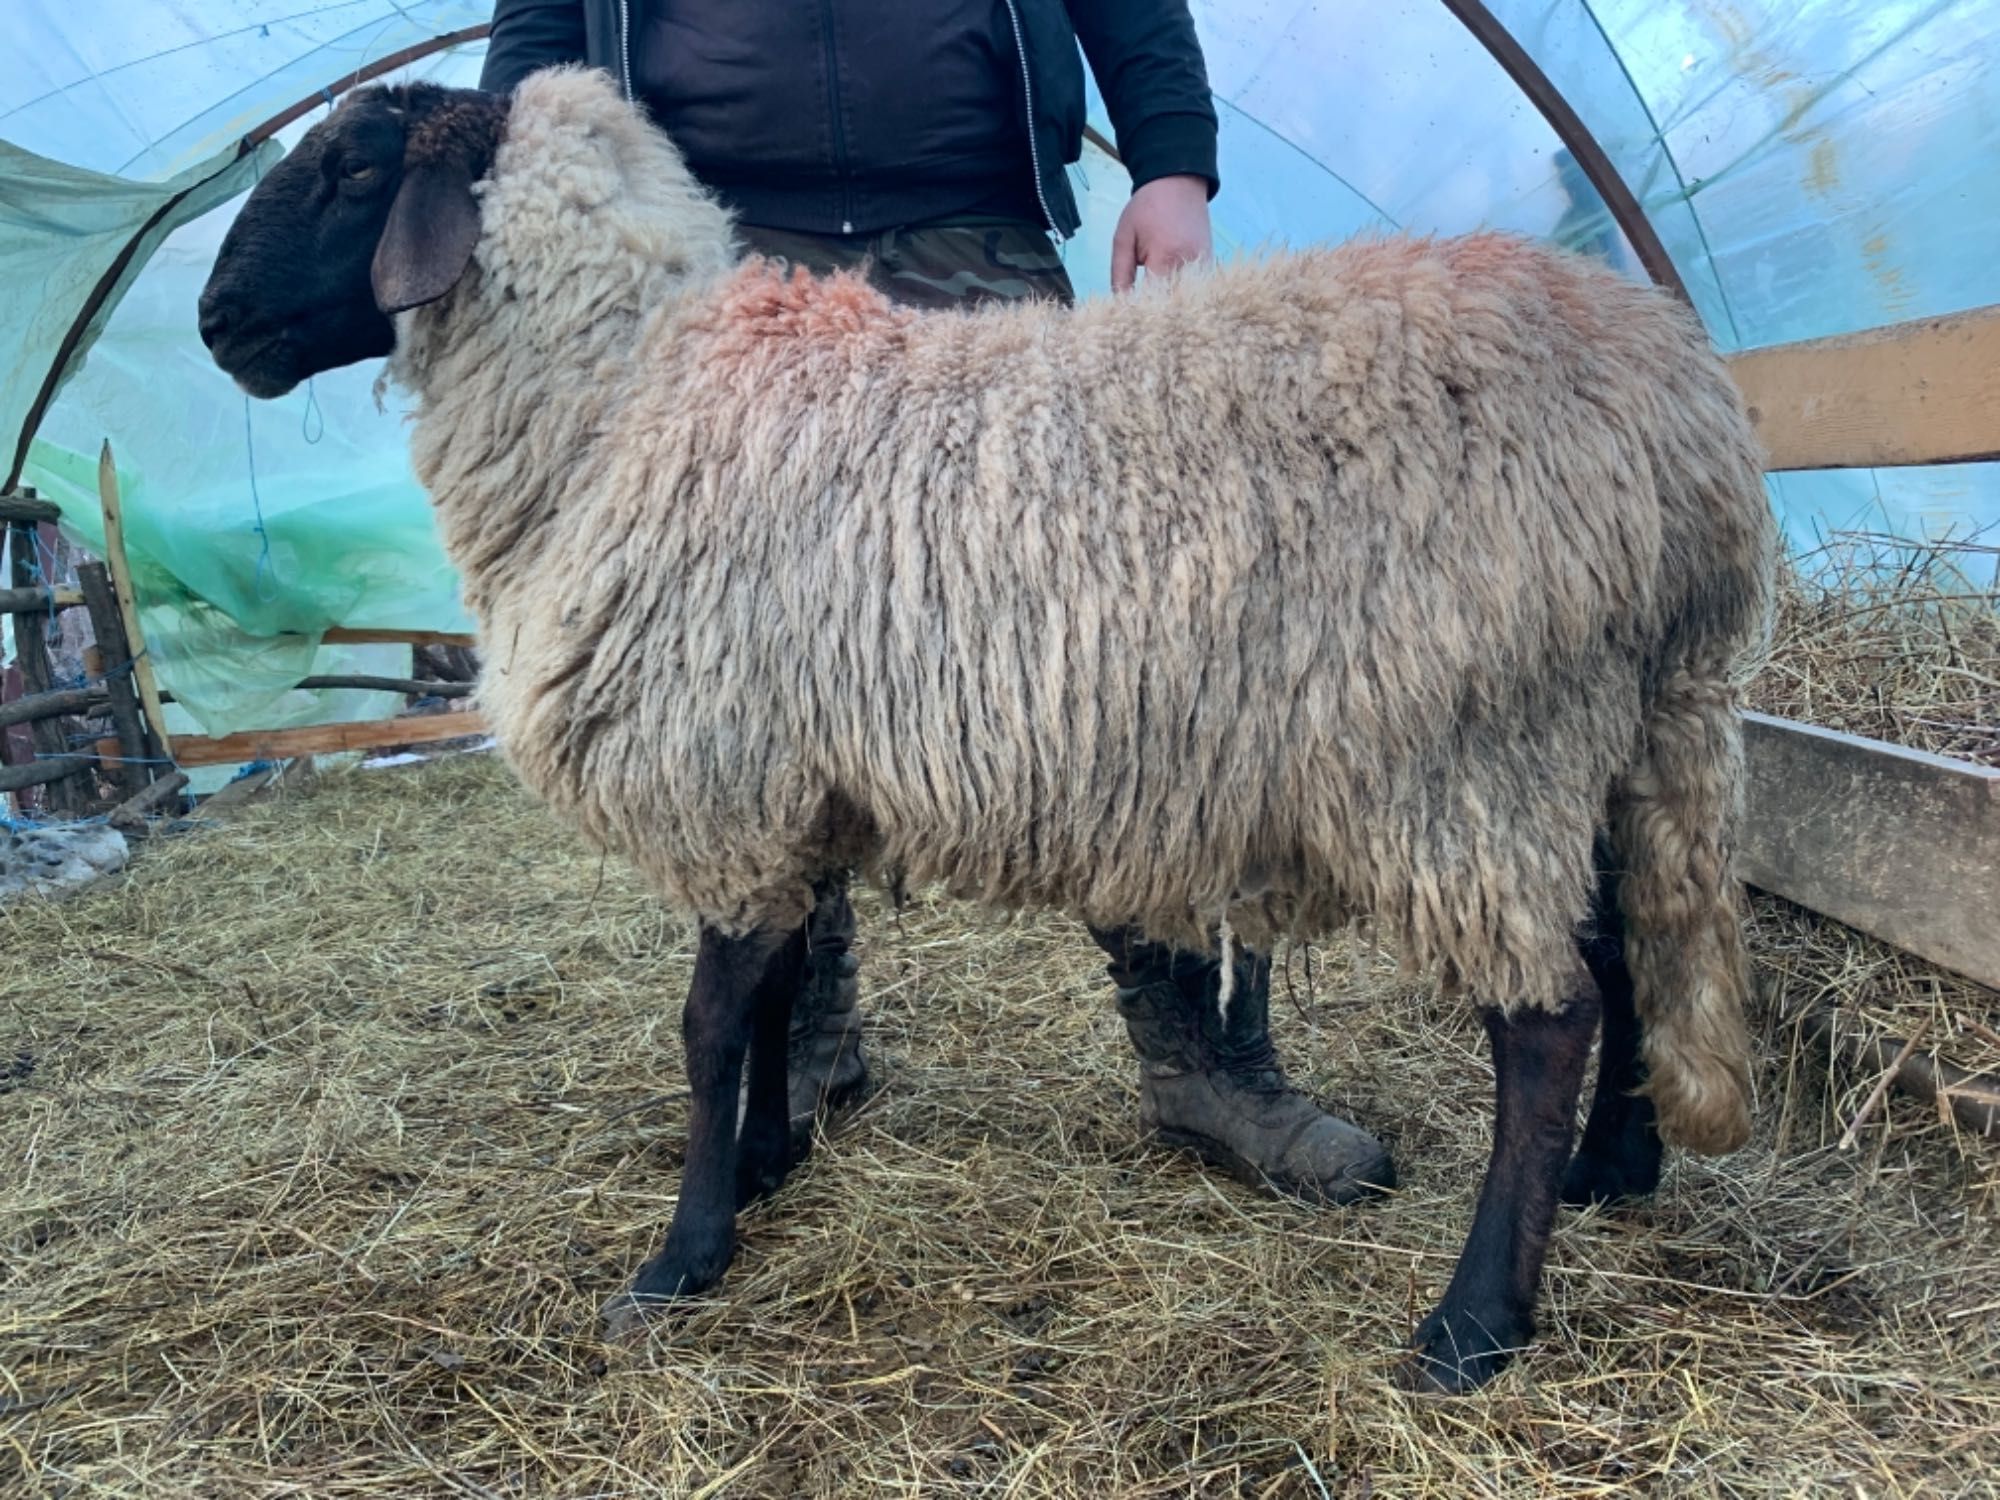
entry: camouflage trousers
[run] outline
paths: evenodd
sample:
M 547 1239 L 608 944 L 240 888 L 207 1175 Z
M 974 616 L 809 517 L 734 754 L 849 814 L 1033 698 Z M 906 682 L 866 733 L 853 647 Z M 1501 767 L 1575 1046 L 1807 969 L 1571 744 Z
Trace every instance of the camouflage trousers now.
M 1183 953 L 1145 940 L 1142 933 L 1091 930 L 1108 959 L 1120 1014 L 1140 1064 L 1140 1119 L 1147 1130 L 1168 1144 L 1181 1146 L 1253 1183 L 1324 1202 L 1345 1202 L 1394 1182 L 1389 1156 L 1367 1132 L 1326 1112 L 1287 1081 L 1269 1039 L 1269 960 L 1240 950 L 1233 958 L 1233 999 L 1221 1008 L 1222 963 L 1212 954 Z M 813 271 L 858 270 L 894 302 L 931 309 L 1036 298 L 1071 304 L 1075 294 L 1056 249 L 1038 227 L 1021 221 L 989 219 L 943 223 L 861 236 L 826 236 L 747 228 L 738 231 L 748 249 Z M 845 877 L 833 874 L 817 883 L 808 923 L 805 972 L 794 1002 L 787 1053 L 792 1158 L 804 1158 L 816 1121 L 853 1103 L 866 1092 L 854 919 Z
M 1055 246 L 1037 225 L 1016 219 L 968 218 L 846 237 L 739 225 L 736 234 L 747 250 L 821 275 L 843 270 L 861 271 L 876 288 L 897 303 L 920 308 L 966 307 L 986 302 L 1044 299 L 1072 305 L 1075 294 Z M 845 878 L 835 875 L 819 881 L 807 929 L 808 953 L 804 982 L 794 1002 L 788 1047 L 794 1155 L 801 1155 L 817 1113 L 850 1103 L 866 1085 L 866 1068 L 861 1054 L 854 916 Z
M 1074 292 L 1058 252 L 1046 233 L 1034 224 L 1014 219 L 972 218 L 843 237 L 739 225 L 738 238 L 753 252 L 822 274 L 838 270 L 864 270 L 871 284 L 895 302 L 921 308 L 968 306 L 983 302 L 1040 299 L 1074 303 Z

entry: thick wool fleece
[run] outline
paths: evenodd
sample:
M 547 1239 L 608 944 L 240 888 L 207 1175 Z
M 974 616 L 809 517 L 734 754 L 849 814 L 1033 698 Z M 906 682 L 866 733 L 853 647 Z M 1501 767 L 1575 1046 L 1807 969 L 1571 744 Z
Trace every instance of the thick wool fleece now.
M 1700 1150 L 1731 1148 L 1749 1129 L 1743 964 L 1725 836 L 1740 777 L 1730 676 L 1767 616 L 1772 528 L 1740 400 L 1691 318 L 1589 264 L 1506 238 L 1371 242 L 1229 266 L 1072 311 L 1032 305 L 921 314 L 895 308 L 855 277 L 814 280 L 759 261 L 734 266 L 729 225 L 675 155 L 596 75 L 556 71 L 522 84 L 484 196 L 475 265 L 451 297 L 406 319 L 395 371 L 422 399 L 415 449 L 487 652 L 482 701 L 523 781 L 602 846 L 629 857 L 671 901 L 727 931 L 802 920 L 815 873 L 850 864 L 1005 906 L 1049 905 L 1167 939 L 1211 938 L 1223 919 L 1251 942 L 1370 915 L 1410 957 L 1485 1004 L 1553 1008 L 1577 992 L 1593 832 L 1608 822 L 1629 872 L 1623 897 L 1663 1132 Z

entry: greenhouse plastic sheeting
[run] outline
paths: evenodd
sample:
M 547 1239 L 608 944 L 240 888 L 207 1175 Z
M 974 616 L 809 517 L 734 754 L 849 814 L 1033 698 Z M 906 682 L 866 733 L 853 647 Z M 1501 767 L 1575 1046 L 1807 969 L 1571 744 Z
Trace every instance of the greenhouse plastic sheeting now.
M 235 143 L 260 123 L 372 62 L 431 37 L 490 21 L 492 0 L 4 0 L 7 67 L 0 75 L 0 138 L 55 160 L 136 179 L 158 180 Z
M 97 491 L 97 449 L 109 435 L 118 463 L 128 551 L 145 611 L 145 630 L 166 684 L 208 732 L 312 721 L 320 715 L 314 697 L 285 691 L 310 671 L 358 670 L 352 652 L 313 659 L 318 633 L 331 626 L 468 630 L 453 571 L 443 556 L 426 498 L 409 470 L 402 413 L 376 407 L 374 365 L 330 372 L 275 403 L 250 401 L 217 369 L 187 324 L 229 215 L 216 213 L 171 236 L 113 317 L 105 338 L 52 411 L 32 449 L 28 476 L 90 547 L 101 541 Z M 365 658 L 390 675 L 408 675 L 410 653 L 374 648 Z M 368 712 L 392 713 L 396 702 L 378 695 Z M 355 717 L 352 707 L 326 704 L 328 716 Z
M 1846 0 L 1489 0 L 1491 8 L 1576 108 L 1641 199 L 1719 345 L 1731 351 L 2000 301 L 2000 196 L 1990 177 L 2000 153 L 2000 4 Z M 159 613 L 162 669 L 214 729 L 326 710 L 280 688 L 326 624 L 462 627 L 453 581 L 408 468 L 398 410 L 375 410 L 372 367 L 335 373 L 279 403 L 250 405 L 210 366 L 193 333 L 193 300 L 230 209 L 179 229 L 140 275 L 45 427 L 30 473 L 87 537 L 94 523 L 97 442 L 116 442 L 149 622 Z M 1213 208 L 1223 254 L 1340 238 L 1375 228 L 1454 233 L 1490 225 L 1553 238 L 1641 275 L 1633 253 L 1538 111 L 1439 0 L 1192 0 L 1220 112 L 1223 191 Z M 149 186 L 214 161 L 247 129 L 353 70 L 421 39 L 489 19 L 482 0 L 8 0 L 9 71 L 0 78 L 0 138 L 42 157 Z M 2000 465 L 1777 476 L 1771 496 L 1796 541 L 1837 526 L 1952 535 L 2000 522 Z M 1116 161 L 1093 148 L 1074 172 L 1086 224 L 1064 253 L 1081 291 L 1104 295 L 1111 232 L 1129 187 Z M 461 83 L 476 77 L 476 46 L 415 70 Z
M 1731 350 L 1833 335 L 2000 302 L 2000 184 L 2000 5 L 1988 0 L 1694 0 L 1493 0 L 1490 7 L 1535 57 L 1638 192 L 1719 346 Z M 1771 485 L 1776 508 L 1796 543 L 1827 527 L 1865 527 L 1914 536 L 1964 536 L 2000 526 L 2000 464 L 1776 476 Z
M 1719 346 L 1728 351 L 1827 335 L 2000 302 L 2000 184 L 2000 2 L 1931 0 L 1490 0 L 1489 7 L 1572 104 L 1641 200 Z M 1551 237 L 1641 275 L 1636 259 L 1538 111 L 1440 1 L 1191 0 L 1221 118 L 1222 191 L 1213 208 L 1222 249 L 1333 239 L 1371 228 L 1444 233 L 1493 226 Z M 1770 493 L 1790 536 L 1804 546 L 1825 529 L 1862 527 L 1938 537 L 2000 527 L 2000 464 L 1775 476 Z M 1069 261 L 1073 277 L 1096 292 L 1121 184 L 1094 183 L 1097 210 Z M 1093 94 L 1092 121 L 1108 136 L 1110 122 Z M 1090 176 L 1117 174 L 1102 156 Z
M 293 684 L 311 673 L 367 672 L 405 677 L 412 666 L 408 647 L 321 647 L 318 634 L 330 626 L 469 630 L 425 497 L 409 469 L 403 414 L 393 401 L 377 406 L 377 364 L 327 373 L 279 402 L 250 402 L 212 363 L 194 331 L 194 304 L 236 204 L 168 235 L 112 314 L 97 347 L 55 404 L 31 449 L 24 479 L 62 507 L 67 525 L 93 550 L 101 543 L 97 479 L 98 446 L 110 437 L 118 463 L 126 536 L 146 638 L 163 684 L 182 706 L 177 727 L 217 732 L 392 715 L 401 701 L 392 695 L 293 691 Z M 464 84 L 476 81 L 480 48 L 427 59 L 401 74 Z M 345 70 L 426 34 L 399 21 L 380 45 L 329 53 L 328 70 Z M 258 159 L 241 163 L 242 187 L 312 124 L 311 116 L 289 127 Z M 257 123 L 297 99 L 259 93 L 249 108 Z M 484 19 L 457 6 L 451 25 Z M 298 80 L 280 68 L 278 88 L 291 89 Z M 98 156 L 115 154 L 101 138 L 91 140 Z M 221 129 L 239 133 L 247 124 L 231 119 Z
M 140 243 L 78 344 L 86 352 L 153 249 L 174 229 L 247 189 L 261 158 L 242 157 L 232 148 L 161 183 L 135 182 L 43 158 L 0 140 L 0 287 L 0 347 L 13 352 L 0 376 L 0 432 L 9 439 L 0 457 L 0 467 L 13 464 L 15 443 L 79 311 L 136 239 Z M 261 159 L 276 160 L 275 145 Z

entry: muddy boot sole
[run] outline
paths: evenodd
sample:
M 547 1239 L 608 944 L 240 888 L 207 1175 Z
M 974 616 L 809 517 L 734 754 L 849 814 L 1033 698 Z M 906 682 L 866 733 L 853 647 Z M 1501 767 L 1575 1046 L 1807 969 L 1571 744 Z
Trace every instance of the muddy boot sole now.
M 1379 1198 L 1397 1186 L 1393 1160 L 1386 1150 L 1332 1182 L 1273 1177 L 1257 1165 L 1213 1137 L 1160 1124 L 1151 1130 L 1151 1138 L 1162 1146 L 1191 1155 L 1249 1187 L 1278 1194 L 1315 1206 L 1346 1206 Z

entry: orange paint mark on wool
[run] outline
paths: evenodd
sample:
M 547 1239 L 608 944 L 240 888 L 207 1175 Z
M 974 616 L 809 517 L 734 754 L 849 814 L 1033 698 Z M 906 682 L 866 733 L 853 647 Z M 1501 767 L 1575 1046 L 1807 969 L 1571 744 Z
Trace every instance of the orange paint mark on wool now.
M 822 343 L 841 342 L 904 325 L 911 317 L 909 310 L 897 308 L 856 273 L 844 272 L 817 278 L 801 267 L 787 274 L 770 261 L 754 259 L 746 263 L 718 297 L 718 331 L 748 338 L 780 338 Z

